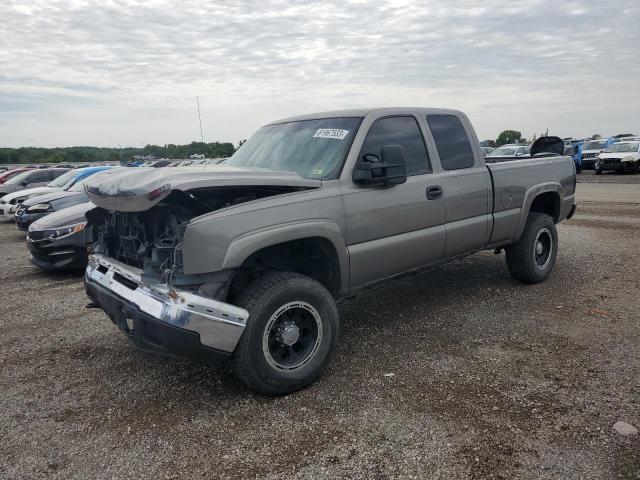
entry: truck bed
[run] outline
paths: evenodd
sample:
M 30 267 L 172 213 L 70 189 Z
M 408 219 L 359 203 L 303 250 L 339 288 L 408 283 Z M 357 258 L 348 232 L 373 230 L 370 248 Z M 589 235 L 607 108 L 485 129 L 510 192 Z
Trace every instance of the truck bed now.
M 493 189 L 493 208 L 494 224 L 489 244 L 490 248 L 510 243 L 518 239 L 523 225 L 523 216 L 528 212 L 532 201 L 542 186 L 552 186 L 559 198 L 556 222 L 566 218 L 570 211 L 575 193 L 575 168 L 572 158 L 558 155 L 542 156 L 538 155 L 534 157 L 515 157 L 511 159 L 506 158 L 494 163 L 487 163 L 486 166 L 490 173 Z

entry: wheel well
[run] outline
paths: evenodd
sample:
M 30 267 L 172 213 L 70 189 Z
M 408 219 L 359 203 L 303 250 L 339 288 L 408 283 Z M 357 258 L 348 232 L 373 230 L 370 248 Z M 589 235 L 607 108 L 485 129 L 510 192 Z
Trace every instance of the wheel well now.
M 332 295 L 337 296 L 341 286 L 340 267 L 337 253 L 332 243 L 324 237 L 310 237 L 282 243 L 266 247 L 254 253 L 244 261 L 237 274 L 234 282 L 237 288 L 241 288 L 257 276 L 273 270 L 290 271 L 304 275 L 314 279 L 327 288 Z
M 532 203 L 529 212 L 535 212 L 546 213 L 552 217 L 555 223 L 557 223 L 560 215 L 560 202 L 559 195 L 555 192 L 546 192 L 536 196 Z

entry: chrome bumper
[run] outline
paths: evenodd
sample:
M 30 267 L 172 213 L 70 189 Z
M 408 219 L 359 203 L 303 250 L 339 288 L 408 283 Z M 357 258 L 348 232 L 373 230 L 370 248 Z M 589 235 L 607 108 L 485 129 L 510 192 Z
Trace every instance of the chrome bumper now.
M 144 313 L 163 323 L 200 334 L 201 345 L 225 352 L 233 352 L 244 330 L 249 313 L 244 309 L 185 291 L 172 289 L 164 284 L 144 284 L 141 277 L 142 271 L 100 254 L 90 255 L 85 275 L 86 282 L 94 284 L 121 298 L 124 302 L 134 305 Z

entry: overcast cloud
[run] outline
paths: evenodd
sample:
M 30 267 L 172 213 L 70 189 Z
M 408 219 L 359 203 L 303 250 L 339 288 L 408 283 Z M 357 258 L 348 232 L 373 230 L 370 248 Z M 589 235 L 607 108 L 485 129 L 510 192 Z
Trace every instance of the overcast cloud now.
M 195 97 L 200 96 L 205 141 L 231 141 L 236 143 L 270 120 L 301 113 L 362 106 L 431 106 L 460 108 L 469 114 L 481 138 L 495 138 L 502 129 L 515 128 L 527 136 L 545 131 L 567 137 L 640 131 L 640 6 L 638 0 L 583 1 L 511 0 L 423 1 L 386 0 L 323 2 L 272 1 L 224 2 L 184 1 L 103 1 L 3 0 L 0 4 L 0 146 L 141 145 L 148 143 L 186 143 L 200 138 Z

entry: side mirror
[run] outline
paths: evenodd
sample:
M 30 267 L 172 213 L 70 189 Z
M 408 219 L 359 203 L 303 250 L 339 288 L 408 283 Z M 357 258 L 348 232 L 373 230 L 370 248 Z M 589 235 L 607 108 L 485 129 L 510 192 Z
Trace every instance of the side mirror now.
M 404 148 L 400 145 L 388 145 L 381 148 L 381 161 L 377 156 L 370 154 L 364 155 L 362 159 L 354 169 L 352 178 L 355 183 L 365 185 L 375 185 L 390 186 L 405 183 L 407 179 L 406 172 L 406 158 Z

